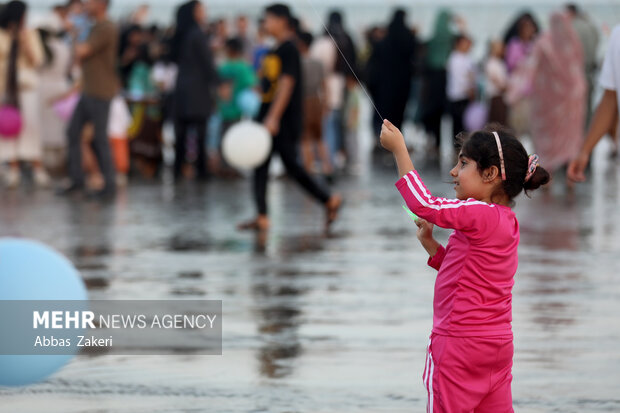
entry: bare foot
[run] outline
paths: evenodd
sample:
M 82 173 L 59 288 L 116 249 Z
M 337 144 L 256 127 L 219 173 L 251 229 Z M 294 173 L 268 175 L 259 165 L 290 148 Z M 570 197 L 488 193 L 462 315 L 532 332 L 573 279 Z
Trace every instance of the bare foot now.
M 343 202 L 342 198 L 339 194 L 335 194 L 330 197 L 326 204 L 326 228 L 327 230 L 336 219 Z
M 269 220 L 267 216 L 263 215 L 259 215 L 256 219 L 241 223 L 237 227 L 238 230 L 245 230 L 264 231 L 269 228 Z

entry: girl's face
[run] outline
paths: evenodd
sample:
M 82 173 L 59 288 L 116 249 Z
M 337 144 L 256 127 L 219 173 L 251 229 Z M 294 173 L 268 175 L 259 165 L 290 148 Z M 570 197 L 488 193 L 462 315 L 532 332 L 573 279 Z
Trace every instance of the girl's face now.
M 521 22 L 519 29 L 519 36 L 523 42 L 528 42 L 532 40 L 536 34 L 536 28 L 534 24 L 530 19 L 524 18 Z
M 460 152 L 456 166 L 450 171 L 450 174 L 453 178 L 454 187 L 456 194 L 456 198 L 460 200 L 465 200 L 469 198 L 473 198 L 479 200 L 485 199 L 488 185 L 486 185 L 481 174 L 478 170 L 478 166 L 476 162 L 471 159 L 466 157 Z

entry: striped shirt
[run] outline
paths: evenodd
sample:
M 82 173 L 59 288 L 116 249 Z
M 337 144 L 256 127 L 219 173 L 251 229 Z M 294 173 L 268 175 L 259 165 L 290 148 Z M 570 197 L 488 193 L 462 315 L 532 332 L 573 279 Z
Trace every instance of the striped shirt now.
M 452 336 L 512 336 L 511 324 L 512 316 L 512 289 L 518 262 L 517 251 L 519 240 L 519 225 L 512 209 L 505 206 L 478 201 L 472 198 L 465 200 L 449 199 L 432 196 L 415 170 L 405 175 L 395 183 L 410 210 L 422 218 L 440 227 L 454 229 L 445 248 L 441 245 L 436 254 L 427 261 L 429 265 L 438 270 L 435 286 L 433 308 L 433 333 Z

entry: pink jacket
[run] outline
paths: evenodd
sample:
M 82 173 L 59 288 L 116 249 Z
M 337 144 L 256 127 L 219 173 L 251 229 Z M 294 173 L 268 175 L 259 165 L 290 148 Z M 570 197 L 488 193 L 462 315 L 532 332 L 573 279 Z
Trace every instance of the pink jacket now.
M 512 289 L 518 262 L 517 249 L 519 241 L 519 225 L 512 209 L 505 206 L 478 201 L 472 198 L 463 201 L 432 196 L 414 169 L 395 183 L 409 209 L 422 218 L 440 227 L 454 229 L 445 248 L 440 247 L 436 254 L 427 261 L 429 265 L 438 270 L 434 294 L 433 333 L 452 336 L 511 336 L 512 304 Z

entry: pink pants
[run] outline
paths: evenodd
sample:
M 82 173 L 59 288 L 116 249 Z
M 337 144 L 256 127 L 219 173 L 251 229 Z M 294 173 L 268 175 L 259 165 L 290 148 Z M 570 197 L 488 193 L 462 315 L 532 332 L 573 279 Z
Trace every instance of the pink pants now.
M 430 338 L 423 377 L 423 381 L 428 393 L 427 413 L 513 413 L 511 392 L 513 347 L 512 337 L 457 337 L 437 335 L 433 333 Z

